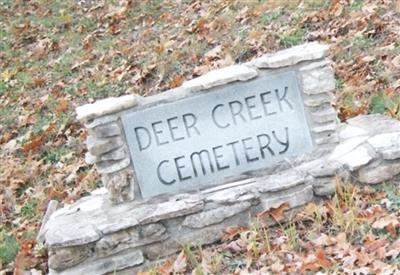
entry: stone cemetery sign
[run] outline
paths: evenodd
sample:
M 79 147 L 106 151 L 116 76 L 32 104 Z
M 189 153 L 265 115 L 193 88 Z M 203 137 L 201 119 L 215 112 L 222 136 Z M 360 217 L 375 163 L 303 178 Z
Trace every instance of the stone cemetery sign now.
M 141 193 L 145 198 L 164 193 L 176 193 L 188 190 L 198 190 L 213 185 L 226 183 L 228 179 L 246 172 L 271 166 L 287 157 L 301 154 L 311 151 L 313 144 L 304 110 L 301 92 L 295 73 L 292 71 L 274 75 L 266 75 L 247 82 L 239 82 L 210 92 L 174 102 L 152 107 L 122 115 L 122 122 Z
M 202 245 L 216 242 L 225 228 L 232 226 L 246 226 L 259 213 L 287 202 L 292 212 L 317 196 L 326 196 L 334 193 L 336 177 L 350 177 L 368 185 L 389 180 L 400 173 L 400 122 L 380 115 L 360 116 L 339 125 L 336 113 L 331 104 L 335 87 L 334 75 L 326 58 L 328 47 L 317 43 L 309 43 L 272 54 L 267 54 L 247 63 L 214 70 L 198 78 L 184 82 L 181 87 L 145 98 L 135 95 L 105 99 L 77 108 L 77 115 L 88 130 L 86 162 L 95 165 L 105 187 L 74 203 L 57 210 L 57 202 L 50 203 L 37 239 L 49 248 L 50 274 L 117 274 L 135 274 L 179 251 L 184 243 Z

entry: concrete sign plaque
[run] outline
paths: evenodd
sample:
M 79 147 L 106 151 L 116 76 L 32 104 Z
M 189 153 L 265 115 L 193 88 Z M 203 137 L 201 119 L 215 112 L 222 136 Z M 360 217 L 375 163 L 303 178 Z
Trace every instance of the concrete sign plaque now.
M 313 147 L 312 140 L 304 111 L 303 102 L 295 72 L 287 72 L 279 74 L 265 76 L 246 82 L 238 82 L 204 93 L 170 103 L 162 104 L 122 115 L 122 120 L 131 157 L 143 198 L 165 193 L 175 193 L 191 190 L 200 190 L 206 187 L 225 183 L 243 173 L 269 167 L 281 161 L 286 157 L 299 155 L 311 151 Z

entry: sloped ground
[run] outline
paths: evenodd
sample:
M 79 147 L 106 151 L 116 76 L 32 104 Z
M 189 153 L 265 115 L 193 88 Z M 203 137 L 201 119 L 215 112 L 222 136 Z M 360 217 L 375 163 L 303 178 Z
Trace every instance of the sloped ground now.
M 250 60 L 265 53 L 315 40 L 332 44 L 331 57 L 337 78 L 336 107 L 342 120 L 359 114 L 380 112 L 400 119 L 400 2 L 395 0 L 369 1 L 358 0 L 328 1 L 317 0 L 303 1 L 237 1 L 219 0 L 211 1 L 159 0 L 145 1 L 65 1 L 53 0 L 22 1 L 0 0 L 0 161 L 0 269 L 19 271 L 33 269 L 46 271 L 46 251 L 34 240 L 48 201 L 52 199 L 67 202 L 75 201 L 100 185 L 99 178 L 94 169 L 83 161 L 86 132 L 75 119 L 74 110 L 76 106 L 101 98 L 131 93 L 146 95 L 157 93 L 180 85 L 184 79 L 189 79 L 216 68 Z M 230 229 L 226 241 L 219 246 L 192 251 L 190 245 L 186 246 L 178 259 L 156 268 L 151 272 L 185 272 L 236 273 L 258 270 L 263 274 L 267 272 L 343 272 L 347 269 L 358 269 L 359 273 L 393 273 L 395 268 L 399 268 L 399 225 L 400 193 L 398 185 L 387 184 L 373 189 L 369 187 L 341 187 L 337 195 L 322 206 L 309 205 L 293 222 L 267 231 L 261 228 L 262 219 L 274 217 L 279 219 L 282 208 L 263 214 L 251 229 Z

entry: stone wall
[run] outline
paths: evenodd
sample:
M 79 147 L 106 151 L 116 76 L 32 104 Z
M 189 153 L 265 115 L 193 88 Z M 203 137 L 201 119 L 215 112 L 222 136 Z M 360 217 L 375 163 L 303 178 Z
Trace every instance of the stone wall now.
M 117 270 L 127 270 L 135 272 L 164 257 L 178 251 L 183 243 L 208 244 L 217 241 L 227 226 L 246 226 L 256 214 L 286 202 L 290 205 L 291 209 L 295 209 L 312 200 L 316 196 L 327 196 L 334 193 L 336 178 L 340 177 L 365 184 L 373 184 L 390 180 L 400 173 L 400 121 L 380 115 L 367 115 L 351 119 L 339 127 L 339 143 L 330 154 L 314 160 L 304 162 L 290 169 L 266 176 L 251 178 L 224 186 L 220 186 L 194 194 L 180 194 L 166 198 L 155 198 L 147 202 L 132 201 L 117 205 L 110 205 L 106 194 L 94 194 L 56 211 L 44 226 L 40 234 L 49 250 L 49 264 L 52 274 L 103 274 Z
M 305 112 L 311 133 L 315 150 L 310 154 L 298 156 L 266 170 L 264 174 L 286 169 L 293 165 L 303 161 L 319 157 L 329 152 L 333 145 L 338 142 L 337 129 L 338 122 L 336 113 L 332 106 L 334 98 L 335 81 L 333 72 L 330 66 L 330 61 L 326 59 L 328 51 L 328 46 L 317 43 L 309 43 L 271 54 L 267 54 L 247 63 L 235 65 L 212 71 L 200 77 L 184 82 L 181 87 L 154 96 L 142 98 L 136 95 L 129 95 L 116 98 L 109 98 L 85 105 L 77 108 L 77 118 L 83 122 L 89 133 L 86 143 L 88 150 L 85 158 L 87 163 L 96 165 L 97 171 L 101 174 L 103 184 L 109 191 L 110 200 L 115 204 L 135 199 L 142 200 L 139 187 L 135 180 L 134 169 L 130 158 L 123 128 L 121 122 L 121 115 L 126 112 L 174 101 L 193 96 L 199 93 L 211 92 L 214 88 L 238 81 L 248 81 L 267 74 L 271 75 L 288 71 L 295 72 L 302 94 Z

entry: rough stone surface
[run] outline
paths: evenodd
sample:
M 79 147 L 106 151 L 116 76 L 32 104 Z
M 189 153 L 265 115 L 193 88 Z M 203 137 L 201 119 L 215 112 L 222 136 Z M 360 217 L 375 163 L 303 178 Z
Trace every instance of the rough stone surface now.
M 89 127 L 89 133 L 101 138 L 104 137 L 110 137 L 117 136 L 121 134 L 121 129 L 118 124 L 114 122 L 115 123 L 104 124 L 106 125 L 101 125 L 91 129 Z
M 338 119 L 336 111 L 331 107 L 332 108 L 328 108 L 321 111 L 312 113 L 312 120 L 318 123 L 323 123 L 332 121 L 336 121 Z
M 377 135 L 368 139 L 368 143 L 372 145 L 375 149 L 376 150 L 382 155 L 384 159 L 389 160 L 399 159 L 400 157 L 400 132 L 395 132 L 393 133 L 387 133 L 379 135 Z
M 67 268 L 78 264 L 82 262 L 86 259 L 91 256 L 92 252 L 90 246 L 71 246 L 69 247 L 63 248 L 55 250 L 50 250 L 49 257 L 49 268 L 56 270 L 62 270 Z
M 202 228 L 214 224 L 221 222 L 227 218 L 244 211 L 249 208 L 250 208 L 251 204 L 250 202 L 242 202 L 237 204 L 228 206 L 224 206 L 214 209 L 206 211 L 186 217 L 182 224 L 184 226 L 192 228 Z
M 229 83 L 235 81 L 245 81 L 253 78 L 257 76 L 257 70 L 241 65 L 234 65 L 227 67 L 223 68 L 209 72 L 204 75 L 194 79 L 187 81 L 182 84 L 182 87 L 189 89 L 194 92 L 200 90 L 207 89 Z
M 334 101 L 334 97 L 333 94 L 327 93 L 322 93 L 316 95 L 310 96 L 304 99 L 304 104 L 309 107 L 316 107 L 321 105 L 325 103 L 331 103 Z
M 74 275 L 79 274 L 92 275 L 105 274 L 111 272 L 115 272 L 127 268 L 136 266 L 142 264 L 144 261 L 143 253 L 139 250 L 128 250 L 130 251 L 125 251 L 112 257 L 105 258 L 99 259 L 92 261 L 88 261 L 83 264 L 76 266 L 60 272 L 54 270 L 50 270 L 49 275 Z
M 335 131 L 337 127 L 337 123 L 335 122 L 331 123 L 330 123 L 319 126 L 316 126 L 311 129 L 311 131 L 315 133 L 319 133 L 331 131 Z
M 373 164 L 369 166 L 363 167 L 358 171 L 358 180 L 363 183 L 370 184 L 375 184 L 387 181 L 391 179 L 395 176 L 399 174 L 400 174 L 400 162 L 386 162 L 382 163 L 377 164 L 379 165 Z
M 347 124 L 352 125 L 350 126 L 358 127 L 362 129 L 367 132 L 367 134 L 371 136 L 380 134 L 385 133 L 400 132 L 400 125 L 397 120 L 380 114 L 372 114 L 370 115 L 365 115 L 357 116 L 348 120 L 347 119 Z M 372 124 L 375 127 L 371 127 Z
M 112 97 L 105 99 L 97 101 L 92 104 L 87 104 L 76 108 L 77 119 L 83 121 L 87 121 L 94 118 L 110 114 L 129 108 L 138 104 L 141 96 L 133 95 L 125 95 L 127 96 L 116 97 Z
M 89 129 L 92 129 L 98 126 L 103 125 L 114 122 L 118 121 L 119 117 L 120 118 L 119 114 L 113 114 L 109 115 L 103 116 L 87 121 L 85 124 L 85 127 Z
M 357 147 L 353 150 L 337 159 L 337 161 L 343 165 L 344 165 L 351 171 L 355 171 L 365 165 L 372 161 L 375 158 L 376 154 L 374 150 L 369 146 L 366 144 L 364 144 Z
M 324 178 L 319 178 L 315 180 L 313 180 L 313 190 L 315 195 L 317 196 L 326 197 L 324 196 L 329 196 L 335 193 L 336 187 L 336 181 L 335 177 L 328 177 Z
M 325 66 L 325 68 L 308 71 L 302 73 L 302 81 L 303 89 L 304 93 L 309 95 L 325 93 L 326 92 L 332 92 L 335 88 L 335 81 L 333 73 L 331 68 Z
M 129 159 L 128 157 L 121 160 L 111 161 L 106 161 L 98 162 L 97 165 L 97 169 L 99 173 L 104 174 L 108 174 L 116 172 L 121 170 L 127 167 L 130 163 L 130 157 Z
M 357 147 L 363 143 L 369 138 L 365 136 L 359 136 L 361 137 L 357 137 L 351 138 L 341 143 L 336 147 L 335 148 L 329 158 L 329 160 L 336 160 L 352 151 Z
M 92 136 L 88 136 L 87 141 L 86 139 L 86 144 L 89 151 L 92 155 L 99 156 L 102 154 L 109 152 L 122 146 L 124 143 L 121 137 L 105 138 L 96 138 Z
M 54 200 L 50 200 L 47 207 L 46 212 L 42 220 L 41 226 L 38 233 L 37 241 L 41 243 L 45 242 L 44 241 L 44 234 L 45 226 L 50 217 L 57 209 L 59 205 L 58 201 Z
M 294 65 L 298 63 L 303 61 L 319 59 L 324 57 L 328 54 L 329 46 L 317 43 L 318 42 L 313 42 L 297 46 L 284 50 L 278 52 L 273 54 L 266 54 L 252 62 L 256 67 L 261 68 L 276 68 Z
M 102 174 L 102 181 L 105 185 L 109 192 L 109 197 L 111 202 L 116 203 L 127 201 L 133 199 L 134 193 L 132 189 L 134 187 L 132 183 L 133 179 L 133 172 L 128 169 L 108 174 Z M 124 166 L 123 164 L 119 166 Z

